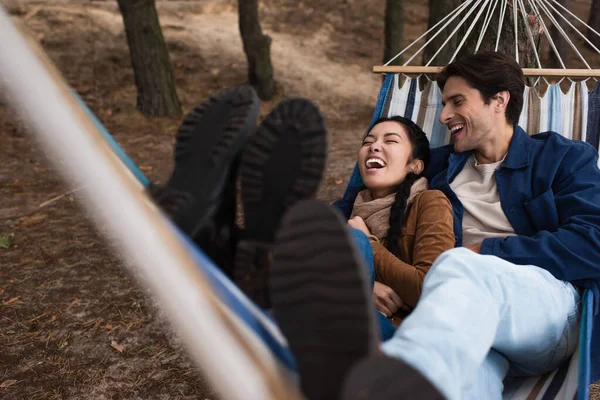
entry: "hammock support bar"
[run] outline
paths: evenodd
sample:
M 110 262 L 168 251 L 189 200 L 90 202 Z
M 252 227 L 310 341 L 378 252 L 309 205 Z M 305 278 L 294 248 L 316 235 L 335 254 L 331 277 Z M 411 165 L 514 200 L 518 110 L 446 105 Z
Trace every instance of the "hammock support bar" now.
M 571 78 L 577 80 L 585 80 L 589 78 L 600 78 L 600 69 L 551 69 L 527 68 L 523 68 L 524 75 L 528 77 L 544 77 L 567 78 Z M 440 66 L 373 66 L 373 73 L 398 73 L 410 75 L 417 75 L 424 74 L 435 75 L 439 74 L 444 67 Z

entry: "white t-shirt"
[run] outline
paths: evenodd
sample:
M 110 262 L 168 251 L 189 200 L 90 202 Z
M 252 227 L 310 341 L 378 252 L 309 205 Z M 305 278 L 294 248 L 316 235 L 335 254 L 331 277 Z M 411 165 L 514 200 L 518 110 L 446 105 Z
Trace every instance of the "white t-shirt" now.
M 464 212 L 462 224 L 463 238 L 463 246 L 467 246 L 481 243 L 485 238 L 503 237 L 517 235 L 502 209 L 494 175 L 495 171 L 505 160 L 490 164 L 478 164 L 473 154 L 450 185 L 464 206 Z

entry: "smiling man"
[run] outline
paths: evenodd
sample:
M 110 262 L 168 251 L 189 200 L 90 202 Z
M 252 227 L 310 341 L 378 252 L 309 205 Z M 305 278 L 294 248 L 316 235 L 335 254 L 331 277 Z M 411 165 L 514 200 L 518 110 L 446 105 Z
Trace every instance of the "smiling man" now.
M 381 345 L 385 358 L 375 357 L 358 364 L 346 382 L 348 398 L 358 398 L 350 393 L 375 393 L 374 382 L 381 386 L 382 381 L 371 377 L 386 368 L 386 376 L 393 376 L 391 360 L 402 360 L 422 373 L 449 399 L 502 399 L 503 379 L 510 375 L 539 375 L 553 370 L 570 357 L 577 345 L 580 314 L 580 295 L 584 288 L 591 288 L 600 299 L 600 171 L 597 166 L 598 154 L 589 144 L 569 140 L 552 131 L 529 137 L 517 124 L 523 105 L 524 77 L 521 69 L 512 58 L 500 53 L 484 52 L 464 58 L 447 66 L 438 77 L 444 107 L 439 118 L 451 132 L 452 144 L 432 151 L 432 160 L 426 173 L 432 188 L 442 190 L 453 204 L 456 247 L 440 256 L 425 279 L 419 304 L 391 338 Z M 593 364 L 592 379 L 600 379 L 598 360 Z M 592 356 L 600 354 L 598 335 L 592 346 Z M 398 372 L 405 368 L 398 362 Z

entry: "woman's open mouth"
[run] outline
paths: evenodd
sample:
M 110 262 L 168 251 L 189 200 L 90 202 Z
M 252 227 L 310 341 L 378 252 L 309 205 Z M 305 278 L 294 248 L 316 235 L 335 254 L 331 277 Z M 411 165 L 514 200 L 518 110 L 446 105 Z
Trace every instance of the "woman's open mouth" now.
M 369 158 L 368 160 L 367 158 L 365 165 L 368 171 L 369 170 L 376 170 L 384 168 L 387 164 L 382 160 L 378 158 Z

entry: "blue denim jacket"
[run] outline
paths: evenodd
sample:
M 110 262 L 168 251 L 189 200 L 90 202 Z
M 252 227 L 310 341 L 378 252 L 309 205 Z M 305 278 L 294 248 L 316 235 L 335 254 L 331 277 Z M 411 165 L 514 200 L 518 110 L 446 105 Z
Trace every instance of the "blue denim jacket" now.
M 521 265 L 532 264 L 548 270 L 558 279 L 571 282 L 578 287 L 591 289 L 594 293 L 594 327 L 600 330 L 600 224 L 600 170 L 598 166 L 598 153 L 590 144 L 569 140 L 552 131 L 530 136 L 517 125 L 505 161 L 495 174 L 502 209 L 518 236 L 484 239 L 480 253 L 494 255 L 513 263 Z M 463 206 L 449 185 L 462 169 L 473 152 L 455 153 L 451 145 L 432 149 L 431 162 L 426 172 L 431 188 L 443 191 L 453 204 L 456 246 L 462 246 L 462 228 Z M 600 379 L 600 333 L 592 334 L 592 381 Z
M 530 136 L 517 125 L 505 161 L 496 171 L 495 176 L 502 208 L 518 236 L 484 239 L 480 253 L 495 255 L 515 264 L 523 265 L 532 264 L 546 269 L 558 279 L 571 282 L 577 287 L 590 289 L 594 292 L 595 304 L 594 328 L 600 330 L 600 233 L 600 174 L 597 151 L 587 143 L 569 140 L 553 132 L 548 132 Z M 451 201 L 454 212 L 454 227 L 457 247 L 462 245 L 462 228 L 463 206 L 449 185 L 462 169 L 472 152 L 454 153 L 452 145 L 432 149 L 431 160 L 426 172 L 431 188 L 441 190 Z M 363 185 L 356 170 L 343 198 L 333 204 L 349 217 L 356 195 Z M 600 332 L 592 334 L 592 381 L 600 379 Z

